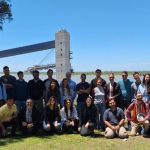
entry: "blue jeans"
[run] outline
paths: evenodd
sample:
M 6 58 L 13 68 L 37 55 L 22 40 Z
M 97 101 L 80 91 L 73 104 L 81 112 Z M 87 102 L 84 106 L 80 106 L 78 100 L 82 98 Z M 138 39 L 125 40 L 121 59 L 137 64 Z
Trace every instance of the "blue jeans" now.
M 103 116 L 106 109 L 106 108 L 105 104 L 101 103 L 97 104 L 95 104 L 96 107 L 98 112 L 96 124 L 97 124 L 97 128 L 100 129 L 104 130 L 105 129 L 105 125 L 103 120 Z
M 83 108 L 84 104 L 84 102 L 78 102 L 77 105 L 77 111 L 79 119 L 80 121 L 81 117 L 81 112 Z
M 26 101 L 19 100 L 19 102 L 17 99 L 16 104 L 18 113 L 21 109 L 26 107 Z

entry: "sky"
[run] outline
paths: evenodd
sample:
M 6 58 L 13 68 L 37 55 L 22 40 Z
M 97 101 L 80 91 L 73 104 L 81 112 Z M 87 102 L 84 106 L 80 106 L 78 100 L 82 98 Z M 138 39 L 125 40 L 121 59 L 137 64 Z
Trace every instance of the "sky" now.
M 135 71 L 150 70 L 150 0 L 11 0 L 13 17 L 13 21 L 4 23 L 3 31 L 0 31 L 0 51 L 12 48 L 50 41 L 55 39 L 55 33 L 62 29 L 66 29 L 70 34 L 71 42 L 70 40 L 71 50 L 73 53 L 71 63 L 74 71 L 94 71 L 98 68 L 104 71 L 123 71 L 121 70 Z M 41 64 L 55 63 L 55 49 L 49 50 L 21 55 L 0 59 L 0 73 L 2 70 L 3 66 L 8 65 L 11 71 L 25 70 L 29 67 L 40 64 L 41 61 L 50 51 L 51 55 Z

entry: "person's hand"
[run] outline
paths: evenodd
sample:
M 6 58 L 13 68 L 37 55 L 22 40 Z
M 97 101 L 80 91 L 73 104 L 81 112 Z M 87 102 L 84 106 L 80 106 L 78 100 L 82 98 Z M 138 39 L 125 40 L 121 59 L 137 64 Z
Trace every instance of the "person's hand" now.
M 73 127 L 74 125 L 74 121 L 71 121 L 70 123 Z
M 81 127 L 78 127 L 78 132 L 82 131 L 81 130 Z
M 115 126 L 116 131 L 119 131 L 120 127 L 118 124 L 117 126 Z
M 57 127 L 58 127 L 58 123 L 59 122 L 55 121 L 54 126 Z
M 26 122 L 22 122 L 22 126 L 25 127 L 27 126 L 27 123 Z
M 117 131 L 116 130 L 115 126 L 111 126 L 111 128 L 113 131 Z
M 4 128 L 2 131 L 2 136 L 6 136 L 7 134 L 7 132 Z
M 47 127 L 48 128 L 50 128 L 50 124 L 48 122 Z
M 138 119 L 138 124 L 142 125 L 143 124 L 145 123 L 145 119 L 140 119 L 139 121 Z
M 87 129 L 89 125 L 89 122 L 87 122 L 85 126 Z
M 13 117 L 9 117 L 5 119 L 5 122 L 10 122 L 12 118 Z
M 27 128 L 29 129 L 33 127 L 33 124 L 27 124 Z

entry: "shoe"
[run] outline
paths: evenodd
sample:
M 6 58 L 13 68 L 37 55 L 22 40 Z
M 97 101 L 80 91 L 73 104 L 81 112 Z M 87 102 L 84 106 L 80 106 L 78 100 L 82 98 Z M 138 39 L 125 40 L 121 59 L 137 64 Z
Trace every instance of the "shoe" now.
M 148 134 L 144 133 L 143 136 L 144 138 L 148 138 L 150 136 Z

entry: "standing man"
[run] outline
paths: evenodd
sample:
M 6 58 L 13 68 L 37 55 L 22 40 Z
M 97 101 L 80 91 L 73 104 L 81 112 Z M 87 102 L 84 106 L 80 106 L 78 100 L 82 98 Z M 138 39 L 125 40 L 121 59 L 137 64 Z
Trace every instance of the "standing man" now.
M 111 98 L 115 99 L 117 107 L 121 107 L 121 93 L 120 86 L 114 81 L 115 75 L 114 77 L 114 73 L 110 73 L 109 76 L 109 80 L 110 82 L 106 84 L 106 93 L 107 101 L 109 101 L 109 99 L 113 99 Z
M 28 85 L 26 81 L 25 81 L 23 77 L 24 77 L 24 75 L 22 71 L 20 71 L 16 74 L 18 75 L 18 80 L 16 80 L 15 87 L 15 99 L 17 107 L 17 111 L 19 112 L 22 107 L 23 109 L 26 105 L 26 101 L 28 97 Z
M 51 81 L 54 80 L 55 80 L 58 88 L 59 88 L 59 84 L 57 80 L 53 78 L 53 70 L 51 69 L 50 68 L 47 72 L 47 74 L 48 78 L 44 80 L 44 83 L 47 91 L 48 91 L 50 84 Z
M 4 83 L 6 87 L 7 99 L 11 97 L 14 97 L 14 88 L 16 80 L 16 78 L 14 76 L 10 75 L 10 71 L 8 66 L 7 66 L 3 67 L 3 69 L 4 74 L 1 78 L 2 82 Z
M 34 106 L 36 107 L 40 114 L 40 119 L 42 119 L 43 107 L 43 97 L 45 88 L 44 83 L 39 77 L 39 71 L 35 70 L 34 72 L 33 70 L 33 79 L 28 82 L 29 97 L 33 100 Z
M 88 82 L 86 82 L 86 74 L 81 74 L 81 82 L 77 84 L 76 88 L 78 96 L 77 101 L 77 106 L 78 116 L 80 120 L 81 115 L 81 111 L 83 108 L 83 104 L 84 106 L 87 97 L 89 96 L 90 92 L 90 86 Z
M 66 72 L 66 78 L 68 82 L 68 84 L 70 88 L 72 95 L 72 99 L 73 103 L 75 98 L 76 98 L 76 93 L 77 95 L 76 90 L 76 84 L 71 78 L 71 72 Z
M 122 93 L 122 97 L 123 107 L 121 108 L 125 109 L 129 108 L 128 107 L 131 103 L 132 97 L 132 93 L 131 86 L 132 82 L 128 79 L 128 72 L 127 71 L 123 71 L 122 74 L 122 80 L 118 82 L 119 85 Z
M 97 86 L 97 80 L 100 79 L 101 79 L 102 85 L 100 86 L 105 87 L 106 83 L 106 81 L 102 78 L 101 77 L 101 73 L 102 73 L 100 69 L 96 69 L 95 73 L 96 75 L 96 77 L 91 81 L 90 88 L 91 89 L 90 93 L 92 97 L 92 93 L 93 89 Z
M 47 72 L 47 74 L 48 78 L 44 80 L 45 89 L 44 94 L 44 98 L 46 103 L 48 95 L 47 94 L 49 90 L 50 85 L 52 81 L 55 81 L 56 83 L 57 88 L 59 88 L 59 84 L 57 80 L 53 78 L 53 70 L 51 69 L 50 68 Z
M 138 88 L 141 83 L 140 75 L 139 72 L 134 72 L 133 75 L 134 80 L 135 78 L 135 82 L 133 82 L 131 86 L 133 99 L 135 98 L 138 90 Z

